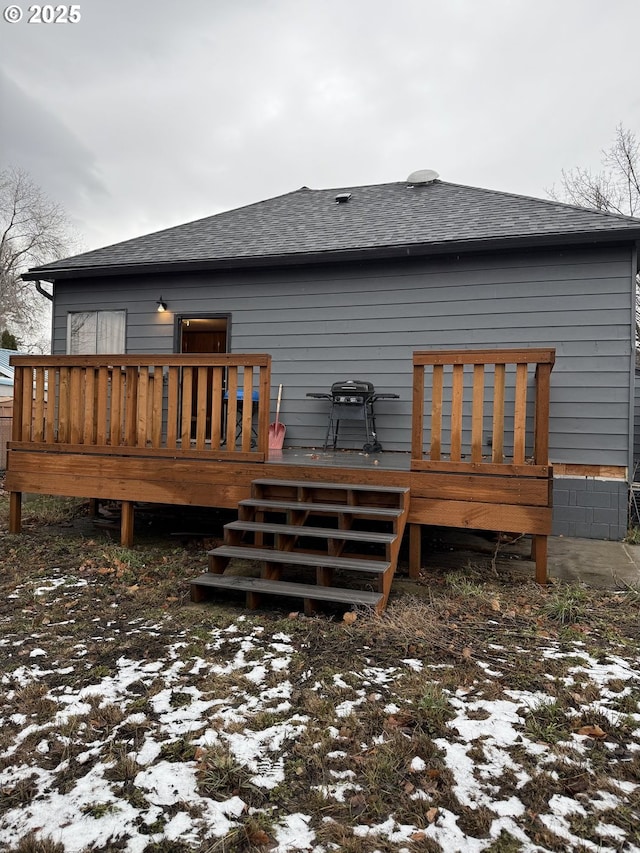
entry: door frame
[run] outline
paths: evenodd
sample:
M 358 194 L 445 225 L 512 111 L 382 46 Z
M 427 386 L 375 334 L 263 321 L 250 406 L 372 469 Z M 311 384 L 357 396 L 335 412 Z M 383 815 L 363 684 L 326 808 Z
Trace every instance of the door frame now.
M 182 325 L 185 320 L 204 320 L 221 319 L 226 321 L 226 353 L 231 352 L 231 337 L 232 315 L 230 312 L 195 312 L 184 312 L 175 316 L 174 329 L 173 352 L 177 354 L 182 354 Z

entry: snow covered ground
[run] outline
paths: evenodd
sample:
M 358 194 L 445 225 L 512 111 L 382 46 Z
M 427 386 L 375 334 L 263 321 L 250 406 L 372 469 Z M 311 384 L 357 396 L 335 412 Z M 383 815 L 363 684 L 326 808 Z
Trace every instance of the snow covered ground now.
M 5 603 L 1 624 L 0 850 L 15 850 L 27 839 L 52 842 L 51 851 L 123 850 L 132 853 L 191 850 L 358 851 L 584 851 L 639 853 L 640 849 L 640 659 L 636 645 L 623 645 L 617 654 L 575 632 L 571 637 L 513 631 L 514 615 L 504 622 L 494 603 L 485 646 L 434 647 L 417 624 L 413 645 L 398 634 L 398 618 L 388 626 L 362 615 L 351 625 L 319 619 L 273 617 L 185 606 L 134 615 L 135 589 L 124 603 L 92 608 L 101 577 L 52 569 L 47 576 L 17 584 Z M 447 631 L 460 631 L 445 614 Z M 519 635 L 501 643 L 500 632 Z

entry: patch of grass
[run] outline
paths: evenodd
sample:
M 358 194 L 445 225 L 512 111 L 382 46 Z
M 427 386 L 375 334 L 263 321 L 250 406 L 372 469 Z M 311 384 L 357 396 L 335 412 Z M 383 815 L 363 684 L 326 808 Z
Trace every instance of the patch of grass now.
M 438 684 L 429 684 L 415 703 L 415 717 L 417 726 L 423 731 L 433 737 L 439 737 L 448 733 L 446 723 L 456 715 L 450 703 L 446 694 Z
M 51 525 L 67 523 L 80 516 L 86 514 L 86 500 L 75 498 L 70 498 L 42 495 L 30 495 L 24 500 L 22 514 L 23 522 L 27 524 L 36 524 Z
M 193 847 L 180 841 L 165 839 L 157 842 L 152 842 L 144 848 L 144 853 L 193 853 Z M 204 853 L 213 848 L 205 847 L 204 849 Z M 228 848 L 220 848 L 226 851 Z
M 485 586 L 470 579 L 467 573 L 461 572 L 451 572 L 446 575 L 445 582 L 453 594 L 465 597 L 479 598 L 486 595 L 486 591 Z
M 528 735 L 535 740 L 553 744 L 570 737 L 570 727 L 567 720 L 565 710 L 557 701 L 542 703 L 527 712 L 525 719 L 525 729 Z
M 257 812 L 246 817 L 243 821 L 239 830 L 239 839 L 244 842 L 244 846 L 238 848 L 244 851 L 265 851 L 273 848 L 274 844 L 274 838 L 273 827 L 271 819 L 263 812 Z
M 375 655 L 380 664 L 397 665 L 398 660 L 410 656 L 428 656 L 429 660 L 448 661 L 459 658 L 462 650 L 469 642 L 454 619 L 467 604 L 463 599 L 456 600 L 440 593 L 421 598 L 410 594 L 392 602 L 382 615 L 362 615 L 349 629 L 350 636 L 358 642 L 360 649 L 365 644 L 375 651 Z M 336 649 L 335 660 L 343 659 L 340 649 Z M 475 599 L 468 598 L 469 603 Z M 475 603 L 472 608 L 477 611 Z
M 16 846 L 9 849 L 6 853 L 65 853 L 65 848 L 63 844 L 55 841 L 48 836 L 40 837 L 34 832 L 30 832 L 21 839 Z
M 499 836 L 491 843 L 489 847 L 485 848 L 486 853 L 520 853 L 523 844 L 506 830 L 502 829 Z
M 618 698 L 609 701 L 609 706 L 610 708 L 626 715 L 631 714 L 637 714 L 640 710 L 640 697 L 637 691 L 632 690 L 630 693 L 623 695 Z
M 252 843 L 248 837 L 244 827 L 240 826 L 232 829 L 222 838 L 208 842 L 202 847 L 199 853 L 265 853 L 269 848 L 262 844 L 257 845 Z M 146 848 L 145 853 L 148 853 L 149 848 Z M 167 851 L 167 853 L 173 853 L 173 851 Z M 162 853 L 166 853 L 163 849 Z
M 24 714 L 38 722 L 41 723 L 50 718 L 58 708 L 58 704 L 48 697 L 49 690 L 48 685 L 37 682 L 33 682 L 16 691 L 16 704 Z
M 608 740 L 612 740 L 622 744 L 629 742 L 633 739 L 633 732 L 637 727 L 637 723 L 631 715 L 619 714 L 607 715 L 600 708 L 581 708 L 580 713 L 572 719 L 572 730 L 577 731 L 584 726 L 597 726 L 605 732 Z
M 141 789 L 132 785 L 122 785 L 120 794 L 124 800 L 130 804 L 134 808 L 143 811 L 149 808 L 149 803 L 145 795 Z M 113 787 L 114 792 L 115 794 L 115 785 Z
M 399 737 L 395 736 L 373 749 L 359 768 L 358 778 L 364 785 L 370 797 L 379 798 L 381 794 L 390 794 L 390 788 L 399 775 L 401 776 L 408 771 L 408 766 L 413 750 L 405 745 Z
M 636 605 L 640 604 L 640 584 L 628 584 L 625 589 L 624 598 L 625 602 L 629 605 Z M 640 528 L 635 528 L 638 532 L 638 541 L 632 544 L 640 544 Z
M 37 775 L 33 774 L 28 777 L 19 780 L 13 784 L 5 785 L 0 791 L 2 810 L 6 808 L 13 808 L 17 806 L 26 806 L 37 796 L 39 788 Z
M 103 704 L 103 697 L 96 696 L 92 698 L 93 710 L 90 717 L 90 725 L 94 728 L 100 730 L 111 731 L 121 723 L 125 715 L 120 706 L 113 703 Z
M 367 853 L 371 848 L 365 839 L 358 837 L 354 837 L 351 822 L 346 818 L 341 820 L 334 819 L 320 824 L 316 831 L 316 837 L 323 849 L 335 850 L 341 853 Z M 437 853 L 441 853 L 442 848 L 438 845 L 435 849 Z M 421 849 L 412 845 L 413 849 L 419 850 Z M 381 849 L 378 845 L 377 849 Z
M 170 703 L 171 707 L 176 708 L 185 707 L 191 704 L 193 700 L 193 695 L 188 692 L 177 691 L 173 691 L 171 695 Z
M 198 785 L 200 793 L 215 800 L 221 801 L 233 796 L 249 797 L 259 791 L 251 781 L 252 773 L 240 764 L 224 745 L 217 745 L 206 750 L 200 761 L 198 773 Z
M 138 764 L 133 756 L 127 754 L 127 749 L 125 745 L 119 744 L 112 753 L 110 765 L 104 770 L 104 778 L 110 781 L 128 784 L 132 783 L 140 769 Z
M 149 701 L 146 697 L 140 696 L 127 704 L 127 711 L 129 714 L 142 713 L 149 714 L 154 712 Z
M 125 567 L 129 569 L 142 569 L 146 567 L 147 563 L 147 555 L 145 550 L 134 549 L 118 545 L 114 545 L 107 548 L 104 553 L 104 557 L 113 565 L 120 568 Z
M 521 787 L 518 792 L 519 797 L 529 812 L 536 815 L 549 811 L 549 801 L 556 794 L 564 793 L 562 787 L 558 781 L 547 771 L 535 772 L 529 774 L 533 777 Z
M 269 709 L 259 712 L 251 717 L 247 722 L 245 727 L 253 731 L 260 731 L 271 728 L 278 723 L 291 717 L 291 710 L 288 708 L 278 711 Z
M 90 670 L 86 673 L 87 680 L 99 682 L 108 677 L 112 674 L 112 668 L 106 665 L 99 665 L 95 666 L 92 666 Z
M 458 822 L 460 829 L 468 835 L 475 838 L 486 838 L 489 834 L 492 823 L 496 816 L 490 809 L 484 806 L 480 806 L 474 809 L 465 806 L 457 808 L 460 815 Z
M 640 813 L 640 793 L 637 789 L 629 798 L 628 802 L 620 805 L 602 815 L 607 821 L 621 828 L 628 834 L 629 840 L 637 845 L 640 841 L 640 823 L 637 818 Z
M 119 811 L 119 807 L 114 802 L 96 802 L 98 803 L 86 804 L 81 809 L 82 813 L 97 819 L 101 818 L 105 815 Z
M 624 541 L 629 544 L 634 545 L 640 544 L 640 526 L 634 525 L 630 525 L 628 528 L 626 537 Z
M 587 613 L 588 594 L 584 588 L 576 585 L 561 584 L 554 588 L 543 608 L 544 614 L 552 621 L 563 625 L 567 625 L 580 622 L 586 617 Z
M 196 753 L 196 747 L 189 738 L 185 736 L 172 740 L 162 743 L 160 755 L 163 760 L 171 762 L 177 762 L 192 761 Z

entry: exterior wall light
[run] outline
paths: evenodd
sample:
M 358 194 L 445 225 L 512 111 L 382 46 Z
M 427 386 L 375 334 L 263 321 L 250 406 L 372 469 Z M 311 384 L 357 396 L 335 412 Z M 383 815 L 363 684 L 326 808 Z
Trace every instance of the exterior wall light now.
M 167 305 L 162 296 L 160 296 L 160 297 L 156 304 L 157 304 L 157 311 L 161 313 L 166 311 L 167 309 Z

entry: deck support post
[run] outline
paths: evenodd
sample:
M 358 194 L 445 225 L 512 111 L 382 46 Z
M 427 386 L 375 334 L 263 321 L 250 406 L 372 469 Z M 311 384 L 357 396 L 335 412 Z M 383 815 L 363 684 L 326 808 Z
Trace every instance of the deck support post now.
M 190 597 L 192 603 L 199 603 L 205 601 L 207 598 L 207 594 L 205 588 L 200 586 L 196 586 L 192 584 L 190 588 Z
M 310 617 L 317 613 L 318 609 L 317 603 L 314 599 L 305 598 L 303 605 L 303 611 L 306 617 Z
M 134 503 L 130 501 L 122 501 L 121 506 L 121 546 L 129 548 L 133 545 L 134 521 Z
M 10 492 L 9 517 L 9 532 L 13 534 L 19 534 L 21 531 L 21 516 L 22 496 L 22 492 Z
M 547 553 L 548 539 L 547 535 L 533 535 L 531 542 L 531 558 L 535 563 L 536 567 L 535 572 L 535 578 L 537 583 L 544 585 L 548 583 Z
M 246 596 L 246 605 L 247 609 L 254 610 L 260 609 L 261 601 L 261 595 L 253 591 L 247 591 Z
M 318 585 L 331 587 L 333 583 L 333 570 L 329 568 L 322 567 L 318 567 L 316 573 L 316 582 Z
M 410 579 L 414 580 L 418 579 L 421 566 L 421 535 L 422 529 L 420 524 L 410 523 L 409 526 L 409 575 Z
M 99 498 L 89 498 L 89 517 L 96 518 L 99 514 Z

